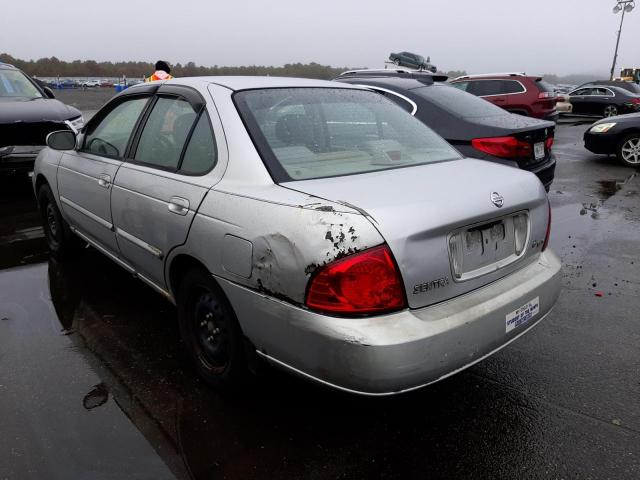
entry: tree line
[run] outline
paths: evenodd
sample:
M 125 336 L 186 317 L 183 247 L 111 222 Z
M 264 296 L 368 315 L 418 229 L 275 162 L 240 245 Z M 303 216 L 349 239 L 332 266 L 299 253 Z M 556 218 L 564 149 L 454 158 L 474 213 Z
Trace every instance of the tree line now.
M 76 60 L 68 62 L 55 57 L 43 58 L 36 60 L 24 60 L 15 58 L 3 52 L 0 56 L 0 62 L 9 63 L 19 68 L 29 75 L 41 77 L 119 77 L 126 76 L 130 78 L 149 76 L 154 70 L 154 62 L 137 62 L 133 61 L 119 62 L 98 62 L 91 60 Z M 193 61 L 185 64 L 178 63 L 171 66 L 171 73 L 177 77 L 215 75 L 260 75 L 305 77 L 319 79 L 332 79 L 348 68 L 344 67 L 333 67 L 312 62 L 307 64 L 295 63 L 282 66 L 248 66 L 230 67 L 214 65 L 213 67 L 198 66 Z

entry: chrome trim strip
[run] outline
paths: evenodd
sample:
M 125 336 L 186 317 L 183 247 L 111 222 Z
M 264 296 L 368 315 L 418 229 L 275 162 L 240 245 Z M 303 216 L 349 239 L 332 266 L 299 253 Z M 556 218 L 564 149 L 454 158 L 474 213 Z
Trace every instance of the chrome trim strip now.
M 256 349 L 257 354 L 271 362 L 306 378 L 324 385 L 333 388 L 349 393 L 373 397 L 381 397 L 395 395 L 405 393 L 422 388 L 445 379 L 458 373 L 493 355 L 516 340 L 536 326 L 550 314 L 554 307 L 552 307 L 549 311 L 527 328 L 511 339 L 490 352 L 455 370 L 445 374 L 435 380 L 416 386 L 397 391 L 385 392 L 365 392 L 351 389 L 334 384 L 311 375 L 302 371 Z
M 362 87 L 373 90 L 377 90 L 394 95 L 409 103 L 412 107 L 411 115 L 415 115 L 417 108 L 417 104 L 413 101 L 405 96 L 394 91 L 381 87 L 362 84 L 354 84 L 357 86 Z
M 113 254 L 93 240 L 86 235 L 81 232 L 74 226 L 69 226 L 72 232 L 95 248 L 115 262 L 129 272 L 135 274 L 134 268 L 128 264 L 118 257 Z
M 60 202 L 70 207 L 88 217 L 109 230 L 113 231 L 113 225 L 109 222 L 89 211 L 72 201 L 61 195 L 60 196 Z
M 153 288 L 168 299 L 173 303 L 175 303 L 171 294 L 146 277 L 139 273 L 134 274 L 141 280 Z
M 151 245 L 136 237 L 121 229 L 116 227 L 115 231 L 116 235 L 122 237 L 127 240 L 139 247 L 145 250 L 157 258 L 162 259 L 164 255 L 161 250 Z

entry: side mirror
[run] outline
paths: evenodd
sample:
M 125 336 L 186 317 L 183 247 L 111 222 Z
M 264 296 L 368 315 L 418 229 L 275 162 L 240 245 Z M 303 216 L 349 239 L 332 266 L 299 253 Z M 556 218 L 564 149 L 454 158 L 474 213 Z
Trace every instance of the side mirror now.
M 73 131 L 67 130 L 62 130 L 53 132 L 47 135 L 46 140 L 47 147 L 57 150 L 61 151 L 70 150 L 74 149 L 76 145 L 76 135 Z
M 49 99 L 55 99 L 55 96 L 53 92 L 50 88 L 45 86 L 46 87 L 43 87 L 44 92 Z

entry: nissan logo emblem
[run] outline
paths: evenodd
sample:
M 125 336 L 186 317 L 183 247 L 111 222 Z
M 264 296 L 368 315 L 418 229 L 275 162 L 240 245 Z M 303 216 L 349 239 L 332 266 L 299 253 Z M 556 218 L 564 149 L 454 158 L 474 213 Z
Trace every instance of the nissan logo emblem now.
M 504 200 L 504 199 L 500 194 L 496 192 L 492 192 L 491 195 L 491 200 L 494 205 L 499 208 L 503 206 Z

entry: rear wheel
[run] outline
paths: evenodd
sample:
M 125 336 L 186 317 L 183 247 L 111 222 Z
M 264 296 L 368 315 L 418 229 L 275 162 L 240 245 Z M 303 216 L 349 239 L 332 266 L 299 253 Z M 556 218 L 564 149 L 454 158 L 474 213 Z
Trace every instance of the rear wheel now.
M 618 115 L 618 110 L 617 106 L 613 105 L 610 105 L 606 106 L 603 113 L 604 113 L 604 117 L 609 117 Z
M 38 203 L 46 239 L 49 249 L 53 254 L 58 256 L 67 254 L 78 244 L 67 223 L 62 216 L 55 201 L 53 194 L 49 186 L 44 183 L 38 191 Z
M 181 337 L 189 355 L 201 377 L 211 386 L 217 389 L 227 389 L 239 386 L 246 377 L 247 369 L 246 359 L 244 353 L 243 334 L 231 306 L 209 272 L 200 268 L 194 268 L 186 273 L 180 285 L 177 299 Z
M 396 58 L 393 62 L 396 66 L 400 66 L 400 59 L 398 59 Z
M 636 133 L 625 136 L 619 143 L 617 149 L 617 158 L 624 165 L 636 167 L 640 167 L 640 133 Z

